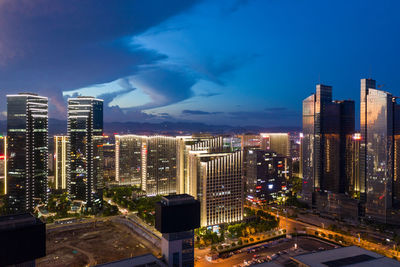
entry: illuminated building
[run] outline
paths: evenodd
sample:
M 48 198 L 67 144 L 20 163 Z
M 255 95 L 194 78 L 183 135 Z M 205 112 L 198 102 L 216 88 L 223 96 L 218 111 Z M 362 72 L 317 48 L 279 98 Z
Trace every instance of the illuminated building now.
M 189 176 L 191 181 L 190 194 L 200 201 L 201 213 L 201 226 L 207 226 L 240 221 L 243 219 L 244 187 L 242 169 L 242 151 L 230 153 L 208 153 L 205 151 L 190 151 L 189 166 Z
M 7 136 L 0 136 L 0 179 L 3 179 L 4 181 L 4 194 L 7 194 L 7 156 L 6 158 L 7 150 Z
M 279 154 L 285 156 L 290 156 L 290 137 L 288 133 L 262 133 L 260 134 L 261 140 L 261 149 L 264 150 L 270 150 L 274 151 Z
M 116 156 L 116 180 L 122 183 L 129 183 L 133 185 L 140 185 L 142 189 L 148 195 L 163 195 L 176 193 L 176 176 L 177 178 L 176 161 L 177 145 L 175 137 L 161 136 L 122 135 L 116 135 L 116 146 L 115 150 Z
M 398 216 L 391 216 L 392 210 L 397 209 L 400 203 L 400 176 L 399 172 L 400 162 L 399 158 L 400 136 L 400 105 L 396 102 L 396 98 L 387 92 L 375 89 L 376 82 L 371 79 L 361 79 L 360 127 L 361 133 L 360 156 L 360 190 L 362 198 L 365 202 L 365 216 L 370 219 L 386 223 Z
M 351 179 L 348 175 L 348 169 L 351 165 L 351 150 L 349 149 L 354 131 L 354 101 L 349 100 L 339 101 L 332 101 L 332 86 L 316 85 L 316 93 L 311 95 L 303 101 L 303 126 L 302 151 L 301 155 L 302 159 L 302 175 L 303 179 L 302 198 L 307 204 L 315 206 L 320 204 L 319 200 L 321 196 L 326 198 L 330 194 L 338 194 L 347 193 L 348 184 Z
M 103 157 L 102 153 L 103 139 L 103 100 L 90 97 L 80 96 L 80 97 L 68 99 L 68 133 L 67 160 L 69 164 L 67 168 L 68 172 L 67 179 L 67 188 L 71 198 L 84 201 L 87 207 L 91 207 L 94 203 L 98 206 L 102 204 L 103 175 L 102 171 L 103 165 Z
M 67 150 L 68 136 L 54 136 L 54 185 L 55 189 L 59 189 L 66 190 L 67 188 Z
M 243 150 L 246 148 L 260 148 L 261 146 L 261 140 L 260 135 L 248 134 L 237 135 L 241 140 L 241 149 Z
M 360 199 L 360 191 L 361 187 L 360 176 L 360 152 L 361 134 L 359 133 L 355 133 L 352 138 L 351 147 L 350 146 L 351 156 L 351 165 L 347 168 L 348 173 L 348 177 L 350 177 L 350 179 L 348 185 L 348 191 L 350 195 L 351 196 L 356 199 Z
M 116 153 L 115 152 L 115 145 L 116 144 L 107 142 L 103 144 L 103 152 L 104 160 L 103 171 L 104 181 L 107 182 L 115 181 L 115 161 L 116 163 L 115 157 Z
M 280 155 L 273 151 L 269 150 L 252 149 L 248 151 L 247 160 L 246 188 L 246 196 L 249 201 L 261 203 L 276 201 L 282 198 L 288 190 L 288 183 L 291 177 L 291 159 L 287 157 Z
M 17 95 L 7 95 L 7 165 L 7 191 L 10 213 L 16 213 L 26 211 L 32 211 L 38 203 L 47 203 L 48 175 L 48 98 L 34 94 L 22 93 Z
M 191 190 L 189 189 L 192 187 L 191 180 L 189 176 L 189 155 L 190 151 L 204 151 L 209 153 L 234 152 L 240 150 L 241 146 L 241 139 L 236 137 L 226 136 L 195 135 L 193 136 L 187 136 L 177 137 L 177 168 L 178 172 L 177 187 L 178 193 L 185 193 L 190 194 Z

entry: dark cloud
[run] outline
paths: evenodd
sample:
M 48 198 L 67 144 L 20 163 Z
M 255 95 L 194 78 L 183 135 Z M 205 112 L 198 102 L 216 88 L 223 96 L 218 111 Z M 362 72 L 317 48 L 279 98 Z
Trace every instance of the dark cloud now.
M 256 54 L 242 54 L 240 55 L 236 55 L 222 58 L 213 56 L 204 57 L 200 63 L 192 66 L 194 70 L 204 77 L 204 78 L 213 82 L 219 85 L 225 85 L 224 79 L 226 75 L 235 71 L 239 69 L 244 65 L 254 60 L 260 56 Z
M 204 93 L 198 94 L 198 96 L 205 97 L 211 97 L 220 95 L 223 93 L 214 93 L 210 92 L 208 93 Z
M 159 66 L 145 68 L 140 71 L 140 75 L 132 78 L 132 83 L 136 82 L 140 84 L 143 91 L 153 99 L 151 103 L 136 108 L 145 109 L 168 105 L 184 100 L 193 96 L 194 94 L 191 89 L 198 79 L 196 77 L 189 74 L 183 69 L 178 69 L 172 66 L 166 65 L 157 65 Z
M 183 109 L 182 114 L 189 115 L 212 115 L 221 114 L 224 112 L 210 112 L 198 110 L 184 110 Z
M 114 1 L 98 0 L 76 0 L 64 1 L 42 0 L 33 1 L 29 0 L 1 0 L 0 8 L 0 98 L 4 99 L 5 93 L 14 93 L 18 90 L 31 91 L 51 97 L 53 107 L 60 113 L 66 111 L 62 104 L 62 92 L 92 85 L 111 81 L 136 74 L 140 66 L 154 64 L 167 57 L 155 51 L 132 45 L 131 38 L 159 24 L 169 18 L 193 6 L 198 1 L 194 0 L 182 1 L 177 0 L 119 1 L 117 5 Z M 5 109 L 3 100 L 1 106 Z M 127 93 L 123 90 L 119 93 Z

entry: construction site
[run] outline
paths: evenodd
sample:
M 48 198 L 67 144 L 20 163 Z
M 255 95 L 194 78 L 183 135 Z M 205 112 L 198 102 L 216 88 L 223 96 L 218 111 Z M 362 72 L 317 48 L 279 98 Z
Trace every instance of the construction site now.
M 37 260 L 36 264 L 41 267 L 52 266 L 92 266 L 130 257 L 151 253 L 156 256 L 160 256 L 160 250 L 155 246 L 141 236 L 134 232 L 125 225 L 121 224 L 114 220 L 105 219 L 103 220 L 94 220 L 89 222 L 69 224 L 56 226 L 47 229 L 46 242 L 46 257 Z

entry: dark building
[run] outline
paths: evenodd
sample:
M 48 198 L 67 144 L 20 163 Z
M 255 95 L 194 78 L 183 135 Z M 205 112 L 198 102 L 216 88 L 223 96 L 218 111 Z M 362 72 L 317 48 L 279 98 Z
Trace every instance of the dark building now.
M 68 99 L 68 137 L 69 141 L 67 149 L 68 153 L 67 159 L 69 163 L 68 167 L 67 184 L 68 191 L 72 199 L 81 200 L 85 202 L 88 207 L 92 207 L 93 203 L 101 204 L 102 200 L 103 176 L 103 118 L 103 101 L 92 97 L 79 97 Z
M 266 203 L 280 200 L 288 190 L 288 185 L 291 175 L 291 159 L 282 155 L 280 155 L 273 151 L 269 150 L 252 149 L 248 151 L 247 160 L 246 188 L 247 200 L 257 203 Z
M 34 94 L 22 93 L 17 95 L 7 95 L 7 139 L 8 143 L 7 150 L 7 190 L 9 212 L 13 213 L 17 213 L 25 211 L 32 211 L 37 204 L 47 202 L 48 174 L 48 98 Z
M 18 265 L 25 266 L 35 266 L 35 259 L 36 259 L 46 256 L 46 228 L 44 223 L 29 213 L 22 214 L 3 216 L 0 217 L 0 266 Z
M 162 233 L 161 243 L 163 256 L 169 266 L 184 267 L 194 267 L 194 229 L 200 227 L 200 203 L 191 196 L 186 194 L 181 194 L 179 195 L 171 195 L 162 198 L 161 202 L 157 203 L 156 210 L 156 221 L 155 225 L 156 229 Z
M 316 194 L 322 194 L 326 197 L 330 194 L 347 194 L 348 186 L 350 179 L 348 169 L 351 165 L 351 152 L 350 148 L 355 127 L 354 122 L 354 101 L 347 100 L 343 101 L 332 101 L 332 86 L 317 85 L 316 89 L 316 93 L 307 98 L 303 102 L 303 128 L 302 151 L 302 169 L 303 183 L 302 196 L 303 200 L 311 206 L 316 206 Z

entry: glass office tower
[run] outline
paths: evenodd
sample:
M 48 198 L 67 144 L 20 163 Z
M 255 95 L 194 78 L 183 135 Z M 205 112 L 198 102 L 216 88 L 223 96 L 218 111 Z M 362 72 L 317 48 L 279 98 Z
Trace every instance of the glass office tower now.
M 391 220 L 391 212 L 398 202 L 398 173 L 399 164 L 398 160 L 399 120 L 399 106 L 396 102 L 396 98 L 387 92 L 375 89 L 375 81 L 371 79 L 361 79 L 361 131 L 360 166 L 361 187 L 365 182 L 365 190 L 363 187 L 361 193 L 365 191 L 364 196 L 366 202 L 365 211 L 365 217 L 385 223 Z
M 34 94 L 22 93 L 17 95 L 7 95 L 7 133 L 8 137 L 7 156 L 8 160 L 7 165 L 7 188 L 9 211 L 13 213 L 33 210 L 37 204 L 47 202 L 48 194 L 48 124 L 48 98 Z
M 91 207 L 94 203 L 101 205 L 102 199 L 102 190 L 103 186 L 102 175 L 102 146 L 103 140 L 102 136 L 103 132 L 103 100 L 81 96 L 83 97 L 72 98 L 68 99 L 68 136 L 69 142 L 67 147 L 68 153 L 68 160 L 69 164 L 68 168 L 67 185 L 68 191 L 72 199 L 81 200 L 85 202 L 87 207 Z
M 323 85 L 317 85 L 316 89 L 316 93 L 310 96 L 303 101 L 303 127 L 302 150 L 302 169 L 303 183 L 302 196 L 303 200 L 310 205 L 316 205 L 315 198 L 315 194 L 331 194 L 346 193 L 348 181 L 350 180 L 348 169 L 351 164 L 351 147 L 349 143 L 354 132 L 354 101 L 347 100 L 343 101 L 332 101 L 332 87 Z

